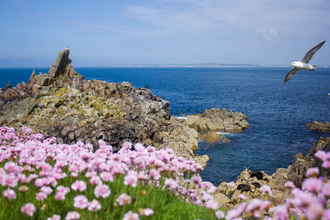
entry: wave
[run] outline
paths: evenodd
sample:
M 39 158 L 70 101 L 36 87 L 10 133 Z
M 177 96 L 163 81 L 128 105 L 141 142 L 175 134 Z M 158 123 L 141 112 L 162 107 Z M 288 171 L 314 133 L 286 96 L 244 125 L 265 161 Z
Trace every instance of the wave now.
M 185 116 L 174 116 L 178 119 L 182 119 L 186 120 L 189 116 L 189 115 Z
M 220 134 L 224 136 L 233 136 L 238 135 L 236 133 L 222 132 L 215 132 L 216 134 Z

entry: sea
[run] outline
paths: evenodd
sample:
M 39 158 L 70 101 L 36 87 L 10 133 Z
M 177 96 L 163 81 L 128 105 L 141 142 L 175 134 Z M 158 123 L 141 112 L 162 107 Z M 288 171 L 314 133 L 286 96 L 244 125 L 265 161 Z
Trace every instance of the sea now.
M 227 142 L 209 143 L 199 141 L 199 149 L 194 152 L 197 156 L 207 154 L 210 159 L 206 168 L 200 173 L 204 181 L 209 181 L 216 185 L 224 181 L 228 182 L 234 181 L 243 170 L 247 168 L 251 170 L 261 170 L 271 175 L 279 168 L 286 168 L 291 165 L 295 154 L 299 152 L 306 155 L 320 137 L 330 137 L 329 133 L 311 131 L 305 125 L 314 121 L 330 121 L 330 99 L 328 95 L 330 91 L 330 68 L 319 67 L 316 71 L 300 71 L 284 84 L 284 78 L 291 67 L 220 67 L 214 68 L 208 67 L 198 68 L 194 67 L 170 68 L 140 68 L 74 68 L 79 73 L 84 75 L 86 79 L 94 79 L 116 83 L 127 81 L 137 88 L 148 88 L 156 95 L 170 102 L 170 113 L 177 117 L 199 113 L 203 113 L 205 109 L 217 108 L 241 112 L 247 116 L 250 128 L 238 133 L 222 133 L 228 140 Z M 10 82 L 12 87 L 23 81 L 27 82 L 32 72 L 33 68 L 5 69 L 0 67 L 0 88 L 4 87 L 6 83 Z M 40 72 L 47 73 L 49 68 L 35 68 L 36 74 Z

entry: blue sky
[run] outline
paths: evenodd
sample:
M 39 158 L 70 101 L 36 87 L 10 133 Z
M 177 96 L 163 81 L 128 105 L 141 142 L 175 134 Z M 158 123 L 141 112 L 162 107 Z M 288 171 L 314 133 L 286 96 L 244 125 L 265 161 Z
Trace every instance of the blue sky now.
M 0 0 L 0 67 L 49 67 L 53 62 L 58 52 L 69 46 L 73 67 L 96 66 L 107 66 L 123 64 L 167 64 L 171 63 L 184 64 L 213 62 L 218 63 L 274 65 L 290 65 L 292 61 L 301 60 L 307 51 L 322 41 L 327 40 L 323 47 L 316 53 L 310 63 L 320 65 L 330 65 L 330 0 L 324 0 L 185 0 L 95 1 L 48 1 Z

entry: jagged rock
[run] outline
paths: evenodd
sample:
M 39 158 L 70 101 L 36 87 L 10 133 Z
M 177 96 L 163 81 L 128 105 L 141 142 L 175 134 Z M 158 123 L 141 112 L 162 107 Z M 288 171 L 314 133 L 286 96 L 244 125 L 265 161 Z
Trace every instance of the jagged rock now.
M 71 61 L 69 58 L 69 52 L 70 52 L 68 48 L 64 48 L 66 49 L 64 51 L 60 51 L 57 56 L 54 62 L 51 66 L 48 73 L 49 76 L 54 78 L 58 77 L 63 70 L 64 69 L 65 69 L 67 64 L 71 63 Z
M 220 110 L 218 107 L 213 109 L 209 109 L 205 110 L 203 114 L 191 115 L 185 120 L 189 127 L 193 128 L 199 132 L 209 132 L 207 131 L 216 132 L 236 132 L 241 131 L 249 127 L 249 125 L 247 121 L 247 117 L 241 113 L 234 113 L 230 110 L 228 113 L 225 109 Z
M 301 187 L 303 180 L 306 179 L 306 173 L 307 169 L 313 167 L 316 163 L 315 159 L 306 157 L 302 154 L 301 153 L 297 153 L 294 158 L 293 163 L 290 170 L 288 172 L 288 180 L 293 182 L 297 187 Z

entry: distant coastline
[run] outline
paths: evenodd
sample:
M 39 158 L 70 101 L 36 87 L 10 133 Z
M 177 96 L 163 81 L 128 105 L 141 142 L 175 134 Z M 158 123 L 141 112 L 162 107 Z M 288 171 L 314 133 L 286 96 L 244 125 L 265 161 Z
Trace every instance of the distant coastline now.
M 124 64 L 106 65 L 84 66 L 77 66 L 77 68 L 182 68 L 216 68 L 237 67 L 282 67 L 280 68 L 287 67 L 291 67 L 288 65 L 269 65 L 247 64 L 229 64 L 223 63 L 225 64 L 215 63 L 198 63 L 194 64 Z M 28 67 L 21 66 L 17 67 L 0 67 L 0 69 L 22 69 L 27 68 L 25 69 L 34 68 L 50 68 L 48 67 Z M 330 65 L 317 65 L 318 68 L 328 68 Z

